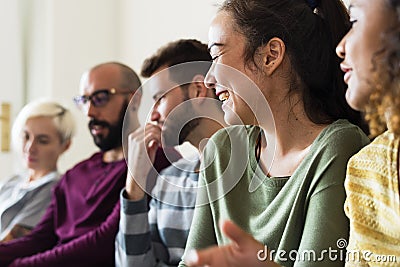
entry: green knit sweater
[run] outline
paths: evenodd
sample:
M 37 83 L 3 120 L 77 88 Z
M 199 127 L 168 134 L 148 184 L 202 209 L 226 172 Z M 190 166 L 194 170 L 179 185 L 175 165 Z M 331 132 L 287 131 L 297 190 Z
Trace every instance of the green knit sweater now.
M 301 163 L 291 177 L 267 177 L 258 167 L 254 152 L 257 138 L 259 134 L 259 128 L 252 126 L 233 126 L 219 131 L 209 141 L 204 152 L 203 166 L 211 164 L 200 176 L 197 206 L 188 239 L 186 250 L 204 248 L 215 244 L 222 245 L 230 242 L 221 232 L 217 223 L 222 219 L 230 219 L 274 252 L 274 261 L 284 266 L 344 266 L 345 252 L 341 242 L 348 239 L 349 223 L 343 211 L 345 196 L 344 184 L 347 160 L 370 141 L 359 128 L 344 120 L 338 120 L 323 130 L 313 143 L 308 154 Z M 183 262 L 179 266 L 185 266 Z

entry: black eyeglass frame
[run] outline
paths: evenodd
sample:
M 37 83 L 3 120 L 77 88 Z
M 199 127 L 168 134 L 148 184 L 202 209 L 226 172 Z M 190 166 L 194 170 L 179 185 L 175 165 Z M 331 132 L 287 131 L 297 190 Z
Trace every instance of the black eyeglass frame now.
M 131 91 L 119 91 L 118 92 L 116 88 L 112 88 L 108 89 L 100 89 L 90 95 L 86 95 L 74 96 L 73 100 L 77 107 L 81 108 L 85 106 L 90 101 L 92 105 L 96 107 L 100 107 L 106 105 L 110 99 L 110 96 L 120 94 L 130 94 L 133 92 Z M 100 104 L 93 101 L 93 97 L 94 98 L 100 94 L 104 94 L 105 92 L 107 96 L 107 99 L 101 100 L 105 102 Z

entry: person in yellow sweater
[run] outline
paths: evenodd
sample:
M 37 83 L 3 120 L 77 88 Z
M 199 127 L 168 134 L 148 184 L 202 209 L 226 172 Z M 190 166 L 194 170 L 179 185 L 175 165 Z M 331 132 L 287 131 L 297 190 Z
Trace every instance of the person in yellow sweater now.
M 340 67 L 344 72 L 344 79 L 348 86 L 346 94 L 346 100 L 352 108 L 365 112 L 370 127 L 371 137 L 375 137 L 374 141 L 351 158 L 348 164 L 345 186 L 347 197 L 345 204 L 345 212 L 350 220 L 350 234 L 347 249 L 347 261 L 346 266 L 400 266 L 400 214 L 399 191 L 399 154 L 400 130 L 400 0 L 351 0 L 349 10 L 352 27 L 337 47 L 336 52 L 343 60 Z

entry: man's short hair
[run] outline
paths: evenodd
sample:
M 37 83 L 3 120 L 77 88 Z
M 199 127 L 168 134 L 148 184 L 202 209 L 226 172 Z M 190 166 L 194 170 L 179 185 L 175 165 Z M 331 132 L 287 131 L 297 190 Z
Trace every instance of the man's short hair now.
M 210 62 L 210 65 L 204 64 L 199 64 L 199 68 L 191 68 L 193 73 L 187 73 L 184 75 L 190 75 L 192 79 L 194 76 L 199 74 L 204 76 L 207 74 L 208 70 L 211 65 L 211 57 L 209 53 L 206 45 L 197 40 L 193 39 L 181 39 L 176 41 L 171 42 L 157 50 L 155 54 L 145 60 L 142 66 L 141 73 L 142 76 L 147 78 L 153 75 L 155 71 L 164 66 L 169 67 L 179 64 L 189 62 L 202 61 L 206 61 Z M 172 74 L 171 78 L 175 80 L 173 76 Z

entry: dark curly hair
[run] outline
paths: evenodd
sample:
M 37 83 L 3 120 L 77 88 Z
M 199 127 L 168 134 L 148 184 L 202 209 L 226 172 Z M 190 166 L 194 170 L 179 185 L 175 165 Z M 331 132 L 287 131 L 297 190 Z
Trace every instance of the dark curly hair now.
M 383 45 L 381 49 L 377 51 L 373 59 L 374 68 L 373 83 L 374 89 L 366 108 L 366 119 L 370 127 L 371 137 L 375 137 L 388 129 L 396 135 L 400 137 L 400 0 L 385 0 L 387 16 L 392 16 L 393 20 L 393 24 L 389 26 L 389 30 L 385 32 L 381 35 Z

